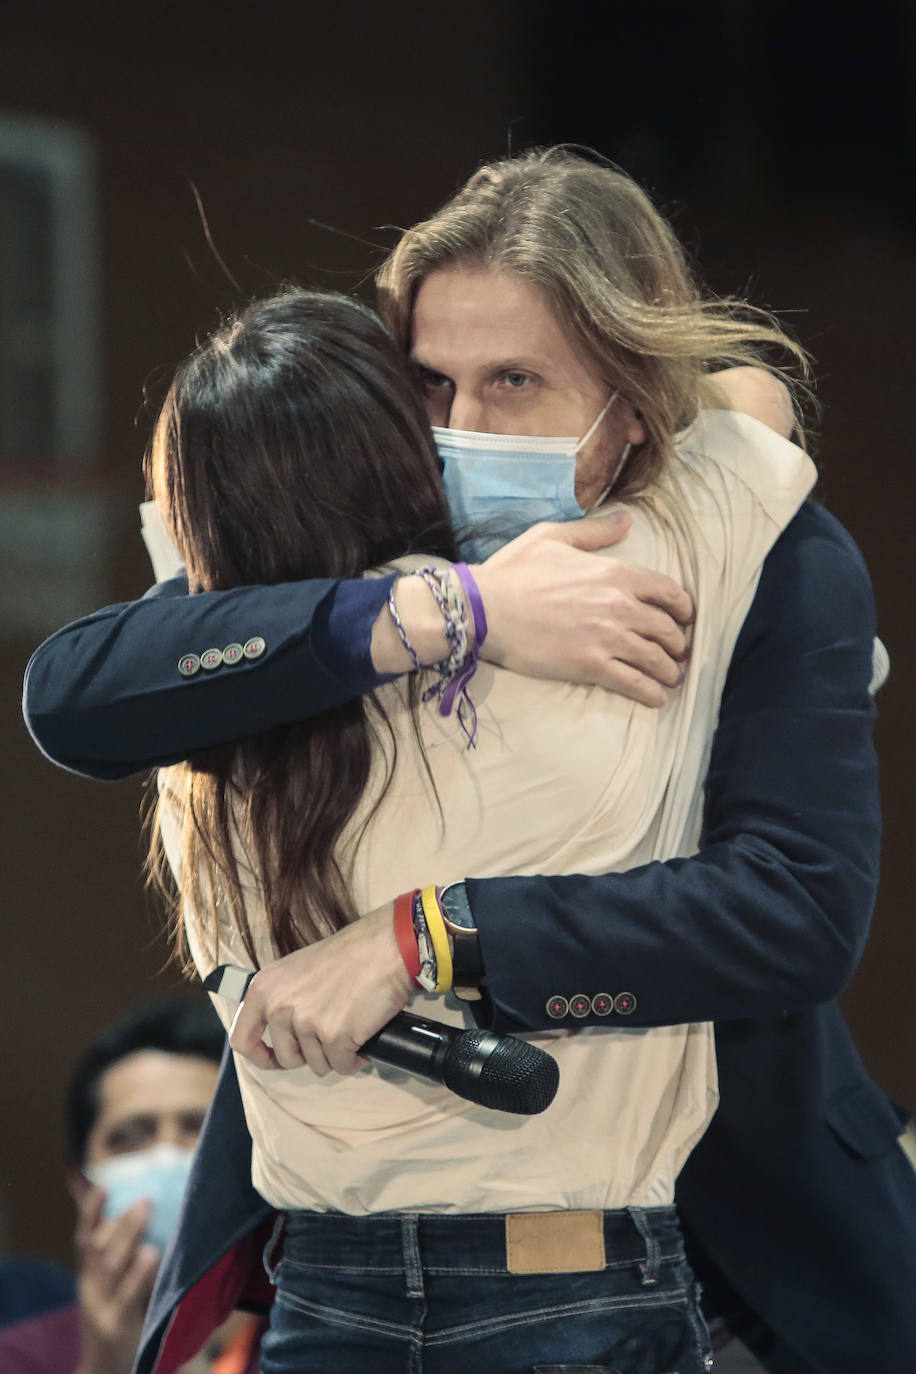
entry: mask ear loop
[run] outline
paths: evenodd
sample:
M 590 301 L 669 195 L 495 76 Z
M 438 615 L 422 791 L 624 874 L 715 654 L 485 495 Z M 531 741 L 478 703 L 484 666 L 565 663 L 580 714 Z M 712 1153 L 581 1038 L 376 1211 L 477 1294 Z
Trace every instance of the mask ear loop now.
M 614 403 L 619 397 L 619 390 L 615 390 L 585 435 L 579 441 L 574 451 L 576 456 L 594 434 Z
M 624 447 L 610 481 L 590 507 L 592 511 L 602 504 L 613 489 L 633 448 L 633 443 L 627 442 Z M 588 442 L 620 394 L 619 390 L 615 390 L 593 424 L 577 446 L 576 453 Z
M 602 504 L 611 492 L 620 474 L 633 446 L 629 441 L 625 446 L 620 459 L 613 474 L 610 482 L 601 493 L 589 509 L 593 510 Z

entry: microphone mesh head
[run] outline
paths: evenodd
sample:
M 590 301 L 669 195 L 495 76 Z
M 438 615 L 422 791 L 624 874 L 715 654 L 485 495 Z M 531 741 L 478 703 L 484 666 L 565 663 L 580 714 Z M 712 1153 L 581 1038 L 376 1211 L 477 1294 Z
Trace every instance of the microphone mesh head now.
M 457 1037 L 450 1046 L 443 1063 L 443 1081 L 448 1088 L 459 1096 L 483 1106 L 512 1113 L 531 1115 L 544 1111 L 554 1099 L 559 1083 L 559 1069 L 555 1060 L 543 1050 L 524 1041 L 482 1030 L 470 1030 Z

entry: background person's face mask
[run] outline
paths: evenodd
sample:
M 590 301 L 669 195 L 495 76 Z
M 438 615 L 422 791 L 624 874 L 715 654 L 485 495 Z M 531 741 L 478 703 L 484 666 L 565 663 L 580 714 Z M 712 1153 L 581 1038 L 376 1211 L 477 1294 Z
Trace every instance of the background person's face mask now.
M 578 453 L 591 438 L 620 393 L 614 392 L 582 439 L 493 434 L 433 427 L 434 440 L 443 466 L 443 483 L 453 522 L 460 541 L 462 557 L 471 562 L 481 561 L 538 521 L 566 522 L 584 515 L 574 493 Z
M 172 1144 L 159 1144 L 149 1149 L 116 1156 L 87 1168 L 85 1172 L 91 1182 L 103 1188 L 107 1194 L 102 1215 L 109 1217 L 120 1216 L 141 1199 L 147 1199 L 153 1206 L 143 1239 L 163 1251 L 176 1223 L 193 1156 L 192 1152 Z

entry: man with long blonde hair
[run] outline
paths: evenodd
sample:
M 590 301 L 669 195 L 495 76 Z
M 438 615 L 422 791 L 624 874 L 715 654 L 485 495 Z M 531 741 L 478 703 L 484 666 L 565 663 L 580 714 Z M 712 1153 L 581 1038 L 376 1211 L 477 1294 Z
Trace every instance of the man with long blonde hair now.
M 916 1339 L 906 1288 L 916 1259 L 914 1182 L 896 1144 L 900 1118 L 865 1074 L 833 1001 L 852 973 L 865 940 L 877 874 L 878 817 L 869 692 L 874 624 L 868 579 L 849 537 L 818 506 L 806 505 L 769 555 L 731 662 L 710 759 L 699 851 L 602 877 L 487 879 L 454 886 L 456 920 L 478 933 L 489 1025 L 505 1031 L 608 1024 L 592 982 L 609 967 L 628 998 L 619 1008 L 631 1027 L 715 1020 L 722 1106 L 682 1173 L 677 1198 L 700 1270 L 721 1282 L 725 1299 L 763 1319 L 753 1339 L 767 1368 L 787 1374 L 901 1368 Z M 773 322 L 701 295 L 669 230 L 628 177 L 555 150 L 484 167 L 438 215 L 407 233 L 380 275 L 381 312 L 419 370 L 431 420 L 445 431 L 445 490 L 469 520 L 486 511 L 465 462 L 477 436 L 587 436 L 574 450 L 575 486 L 564 502 L 540 489 L 524 508 L 563 521 L 606 495 L 649 500 L 656 476 L 674 461 L 675 437 L 714 396 L 716 369 L 755 362 L 757 344 L 794 348 Z M 185 601 L 174 596 L 102 612 L 41 646 L 30 668 L 27 700 L 37 741 L 64 765 L 110 777 L 324 709 L 373 686 L 379 673 L 409 671 L 412 662 L 387 610 L 385 586 L 308 584 Z M 690 612 L 676 588 L 584 552 L 609 537 L 594 520 L 585 534 L 563 522 L 529 531 L 482 562 L 476 572 L 491 626 L 487 650 L 497 661 L 531 674 L 600 682 L 657 707 L 677 684 Z M 390 1016 L 391 908 L 385 909 L 261 972 L 255 980 L 232 1038 L 234 1049 L 263 1065 L 265 1028 L 303 1064 L 349 1072 L 360 1044 Z M 399 594 L 403 630 L 421 664 L 443 658 L 442 619 L 420 579 L 404 577 Z M 234 1237 L 264 1213 L 241 1187 Z M 508 489 L 500 538 L 527 523 Z M 204 663 L 206 646 L 243 644 L 242 671 L 231 656 Z M 239 1128 L 230 1084 L 222 1097 L 224 1130 Z M 139 675 L 128 646 L 142 638 L 145 650 Z M 232 1236 L 208 1237 L 212 1259 Z M 146 644 L 155 632 L 158 664 L 151 669 Z M 114 731 L 131 755 L 113 756 Z

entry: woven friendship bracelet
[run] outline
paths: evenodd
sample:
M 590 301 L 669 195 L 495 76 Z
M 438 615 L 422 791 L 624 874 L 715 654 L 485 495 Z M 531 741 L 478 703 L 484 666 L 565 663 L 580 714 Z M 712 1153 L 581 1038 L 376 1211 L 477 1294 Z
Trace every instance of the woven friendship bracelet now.
M 417 890 L 412 897 L 412 918 L 415 938 L 420 960 L 420 971 L 415 980 L 422 989 L 430 993 L 435 993 L 438 979 L 438 968 L 436 954 L 430 935 L 423 906 L 421 891 Z
M 488 633 L 488 625 L 482 597 L 478 586 L 474 577 L 466 563 L 456 563 L 453 568 L 466 593 L 473 617 L 475 636 L 474 653 L 477 657 Z
M 421 577 L 431 593 L 442 616 L 444 632 L 449 651 L 447 657 L 431 665 L 429 669 L 437 674 L 436 679 L 422 694 L 422 701 L 438 700 L 440 716 L 449 716 L 456 707 L 458 722 L 467 739 L 468 747 L 476 746 L 477 712 L 466 688 L 477 668 L 479 650 L 486 637 L 488 629 L 482 597 L 468 566 L 464 563 L 444 568 L 429 564 L 416 569 L 414 575 Z M 388 610 L 400 639 L 415 668 L 419 671 L 423 666 L 408 636 L 398 611 L 395 592 L 397 579 L 388 592 Z M 474 641 L 472 646 L 465 594 L 473 617 Z
M 395 590 L 397 583 L 404 574 L 399 574 L 391 586 L 388 597 L 388 608 L 390 616 L 402 643 L 412 662 L 415 669 L 420 670 L 422 666 L 414 648 L 408 637 L 397 608 L 395 596 Z
M 458 722 L 467 740 L 467 748 L 476 747 L 478 720 L 476 708 L 468 690 L 468 685 L 477 670 L 480 649 L 487 635 L 488 627 L 482 598 L 475 580 L 466 564 L 460 563 L 453 566 L 451 583 L 457 596 L 463 588 L 474 620 L 474 644 L 456 670 L 443 684 L 439 695 L 439 710 L 441 715 L 448 716 L 456 706 Z
M 479 591 L 467 565 L 457 565 L 444 571 L 431 566 L 420 570 L 424 575 L 443 612 L 446 636 L 451 650 L 448 659 L 434 665 L 439 679 L 423 694 L 423 701 L 438 699 L 440 716 L 448 716 L 456 706 L 458 720 L 470 748 L 476 745 L 477 713 L 466 688 L 477 667 L 479 642 L 485 638 L 487 630 L 485 613 Z M 463 590 L 467 591 L 475 625 L 475 643 L 471 647 L 467 612 Z
M 433 665 L 440 677 L 451 678 L 467 656 L 469 648 L 468 622 L 463 598 L 451 575 L 451 569 L 439 569 L 432 565 L 425 565 L 416 571 L 429 588 L 443 617 L 444 631 L 449 648 L 448 657 Z

